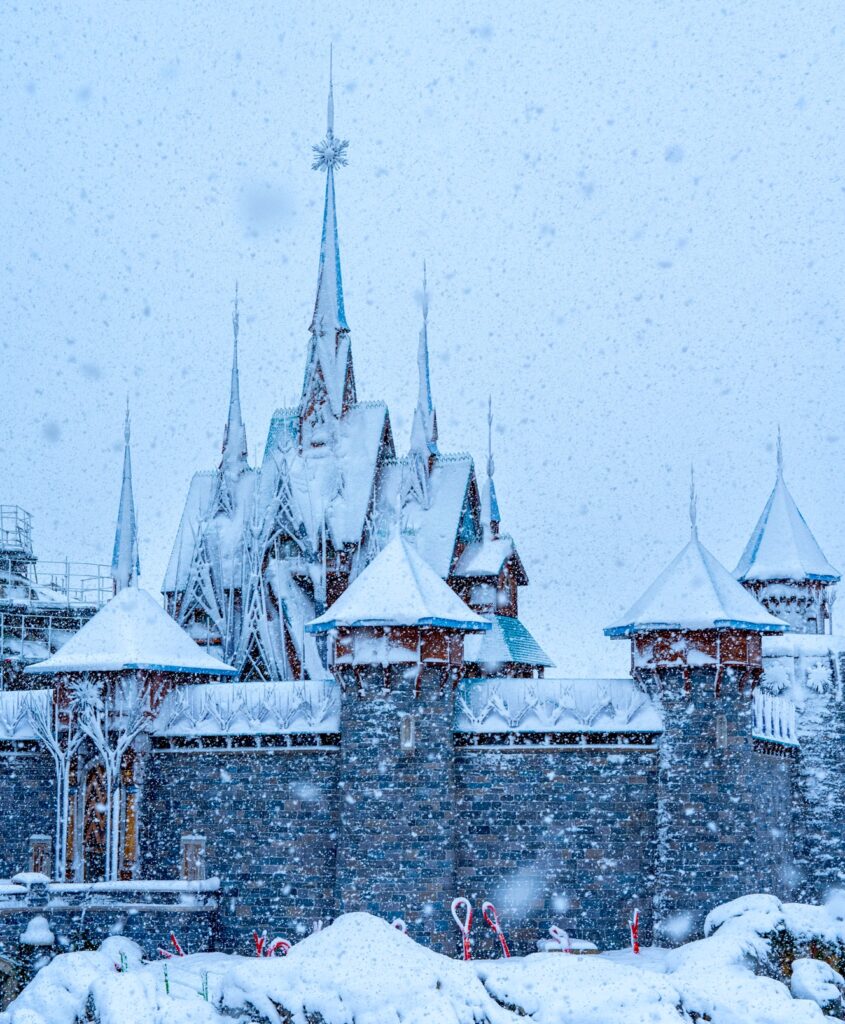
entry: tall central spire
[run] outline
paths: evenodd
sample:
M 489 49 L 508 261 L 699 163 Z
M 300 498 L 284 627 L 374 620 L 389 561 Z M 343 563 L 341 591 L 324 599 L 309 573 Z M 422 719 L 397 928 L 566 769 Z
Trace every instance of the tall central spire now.
M 310 327 L 311 339 L 303 391 L 301 412 L 304 418 L 313 414 L 326 398 L 332 415 L 338 417 L 356 400 L 354 377 L 344 304 L 335 200 L 334 169 L 347 165 L 348 141 L 337 139 L 334 134 L 334 108 L 332 75 L 330 58 L 330 78 L 327 108 L 327 128 L 325 138 L 314 147 L 313 169 L 326 171 L 326 185 L 317 289 L 313 316 Z
M 140 569 L 138 547 L 137 527 L 132 484 L 129 404 L 127 399 L 124 432 L 125 443 L 122 482 L 112 561 L 111 572 L 116 593 L 129 586 L 137 586 Z
M 239 382 L 238 354 L 239 332 L 239 304 L 238 287 L 236 282 L 234 305 L 232 318 L 233 330 L 233 348 L 228 416 L 224 434 L 220 467 L 221 472 L 232 482 L 248 467 L 248 454 L 246 434 L 241 408 Z

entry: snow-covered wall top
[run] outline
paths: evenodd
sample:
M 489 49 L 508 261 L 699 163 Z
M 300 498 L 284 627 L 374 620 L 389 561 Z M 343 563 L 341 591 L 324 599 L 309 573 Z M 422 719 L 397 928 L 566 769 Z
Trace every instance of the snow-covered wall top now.
M 619 732 L 662 733 L 662 720 L 659 710 L 631 679 L 481 679 L 464 681 L 458 690 L 455 731 L 469 733 L 514 732 L 577 732 L 596 733 Z
M 248 735 L 254 734 L 337 733 L 340 728 L 340 693 L 338 685 L 332 680 L 287 680 L 262 683 L 252 682 L 187 685 L 172 690 L 164 700 L 152 732 L 159 736 Z

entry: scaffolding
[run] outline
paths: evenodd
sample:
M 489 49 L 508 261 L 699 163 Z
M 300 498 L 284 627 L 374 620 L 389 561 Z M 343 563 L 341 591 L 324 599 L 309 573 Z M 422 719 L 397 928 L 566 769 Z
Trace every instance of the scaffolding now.
M 37 559 L 32 548 L 32 516 L 17 505 L 0 505 L 0 689 L 25 686 L 28 682 L 22 674 L 25 666 L 49 657 L 113 596 L 114 588 L 109 565 L 66 560 L 45 562 Z

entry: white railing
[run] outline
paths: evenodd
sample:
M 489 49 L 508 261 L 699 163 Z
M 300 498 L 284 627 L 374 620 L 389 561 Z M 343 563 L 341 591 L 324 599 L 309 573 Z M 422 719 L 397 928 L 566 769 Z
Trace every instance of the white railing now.
M 790 746 L 798 746 L 795 705 L 787 698 L 756 690 L 753 699 L 753 723 L 752 732 L 753 738 Z

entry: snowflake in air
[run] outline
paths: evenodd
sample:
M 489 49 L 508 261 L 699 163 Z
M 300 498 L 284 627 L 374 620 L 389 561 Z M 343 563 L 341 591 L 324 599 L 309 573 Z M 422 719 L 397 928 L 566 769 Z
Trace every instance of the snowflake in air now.
M 336 138 L 330 133 L 319 143 L 312 147 L 315 154 L 312 169 L 317 170 L 326 170 L 339 166 L 345 166 L 348 162 L 346 155 L 346 151 L 348 147 L 348 140 L 341 140 Z

